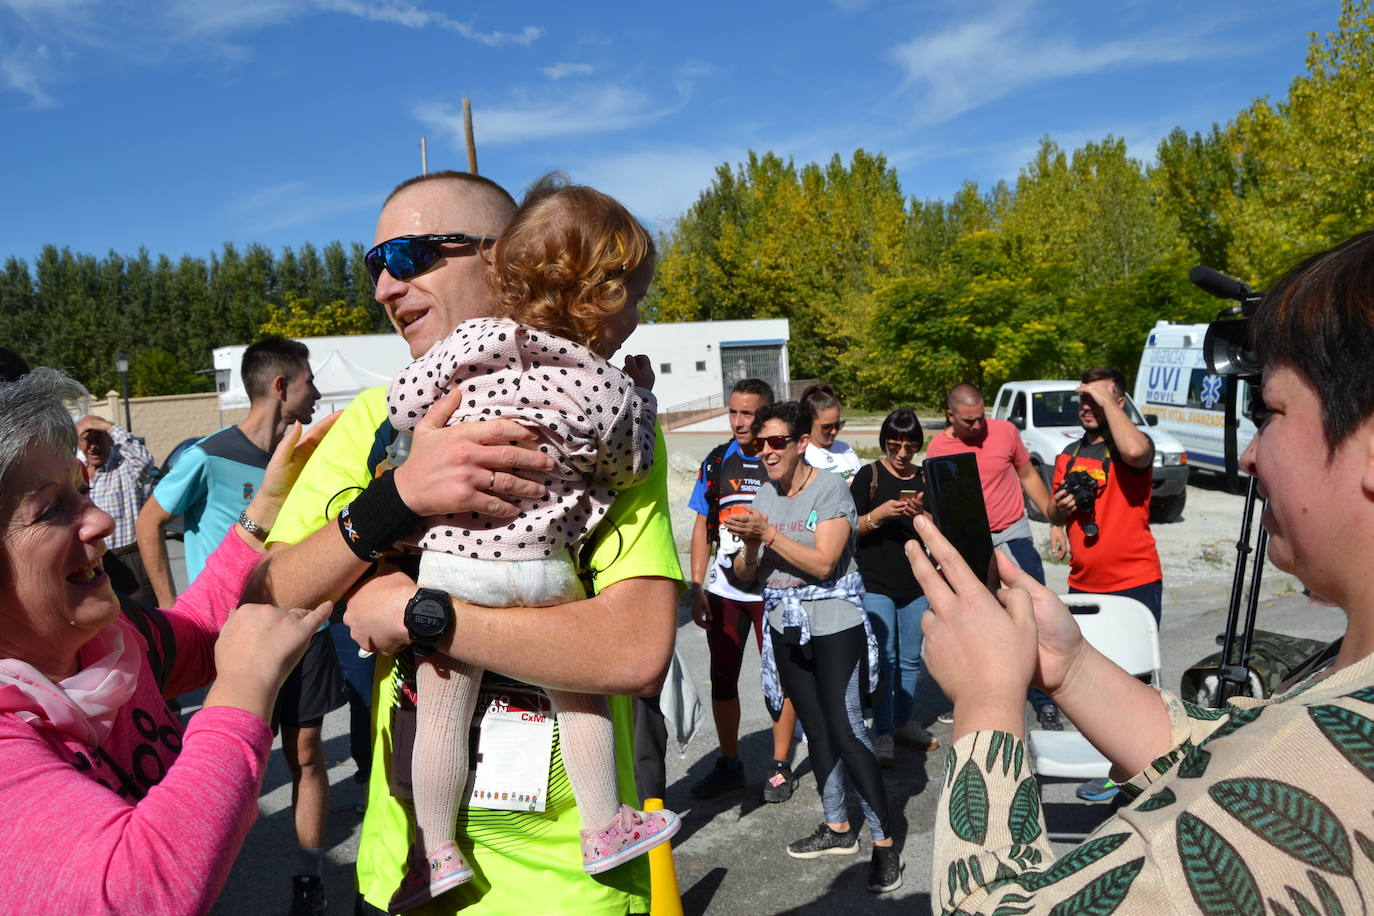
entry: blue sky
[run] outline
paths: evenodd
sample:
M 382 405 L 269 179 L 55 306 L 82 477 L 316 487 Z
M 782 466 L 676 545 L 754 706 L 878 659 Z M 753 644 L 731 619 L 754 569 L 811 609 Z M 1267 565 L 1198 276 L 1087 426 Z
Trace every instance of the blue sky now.
M 1150 161 L 1158 140 L 1175 126 L 1205 131 L 1263 94 L 1279 99 L 1303 68 L 1309 33 L 1334 29 L 1338 0 L 1210 0 L 919 2 L 844 0 L 784 3 L 458 3 L 433 0 L 0 0 L 0 213 L 0 257 L 32 258 L 46 242 L 101 256 L 108 251 L 206 255 L 228 241 L 280 247 L 370 240 L 379 203 L 394 184 L 419 172 L 419 138 L 427 135 L 430 168 L 465 168 L 459 99 L 473 99 L 480 171 L 516 192 L 553 168 L 617 196 L 652 225 L 665 225 L 698 198 L 718 164 L 766 149 L 804 163 L 863 148 L 887 154 L 909 196 L 948 199 L 964 180 L 1013 180 L 1045 133 L 1068 149 L 1110 133 L 1126 138 L 1133 155 Z

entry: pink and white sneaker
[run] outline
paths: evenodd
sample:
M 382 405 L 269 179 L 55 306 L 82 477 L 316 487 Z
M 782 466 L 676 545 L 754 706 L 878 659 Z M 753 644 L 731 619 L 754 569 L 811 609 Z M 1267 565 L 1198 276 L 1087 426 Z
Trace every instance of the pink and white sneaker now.
M 407 872 L 400 886 L 389 902 L 388 911 L 394 914 L 403 913 L 435 898 L 472 878 L 473 871 L 454 842 L 443 843 L 426 859 L 411 858 L 407 866 Z
M 580 832 L 585 873 L 598 874 L 616 867 L 670 839 L 680 828 L 680 819 L 674 812 L 663 810 L 651 812 L 640 811 L 622 804 L 608 827 L 601 830 Z

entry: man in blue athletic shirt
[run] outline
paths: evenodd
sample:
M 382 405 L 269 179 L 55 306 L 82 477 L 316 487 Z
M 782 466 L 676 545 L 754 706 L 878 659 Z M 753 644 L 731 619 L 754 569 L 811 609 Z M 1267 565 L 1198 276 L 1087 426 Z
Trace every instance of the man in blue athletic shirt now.
M 240 373 L 251 404 L 248 416 L 238 424 L 221 429 L 191 446 L 159 483 L 139 514 L 137 532 L 139 548 L 161 607 L 170 607 L 176 595 L 169 569 L 164 536 L 165 524 L 178 513 L 185 516 L 185 549 L 188 583 L 197 577 L 209 555 L 245 509 L 262 480 L 270 456 L 292 422 L 309 423 L 320 395 L 309 364 L 307 347 L 297 341 L 269 335 L 246 348 Z M 306 899 L 320 882 L 329 789 L 322 744 L 322 718 L 346 700 L 329 632 L 321 629 L 281 689 L 272 725 L 282 727 L 283 752 L 293 779 L 294 819 L 302 860 L 295 870 L 293 899 Z

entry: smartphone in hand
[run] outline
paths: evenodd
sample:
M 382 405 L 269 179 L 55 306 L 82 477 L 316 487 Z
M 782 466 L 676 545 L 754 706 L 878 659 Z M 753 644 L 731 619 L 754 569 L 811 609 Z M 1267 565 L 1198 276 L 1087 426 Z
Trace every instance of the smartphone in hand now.
M 924 465 L 926 484 L 926 509 L 930 511 L 937 527 L 958 551 L 964 560 L 991 590 L 996 590 L 1000 584 L 980 477 L 975 456 L 971 452 L 926 459 Z
M 926 479 L 924 469 L 918 466 L 915 470 L 915 475 L 906 487 L 899 490 L 898 496 L 900 500 L 913 502 L 926 491 Z

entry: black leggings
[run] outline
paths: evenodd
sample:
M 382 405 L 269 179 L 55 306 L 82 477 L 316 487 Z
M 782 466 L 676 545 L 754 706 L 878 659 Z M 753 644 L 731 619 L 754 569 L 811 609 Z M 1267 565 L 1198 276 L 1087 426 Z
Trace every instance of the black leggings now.
M 783 642 L 783 636 L 770 628 L 781 684 L 806 732 L 810 756 L 827 823 L 848 821 L 845 787 L 846 775 L 856 790 L 873 839 L 880 840 L 888 836 L 887 800 L 880 765 L 863 723 L 860 699 L 860 678 L 864 675 L 866 644 L 862 625 L 827 636 L 814 636 L 804 647 Z

